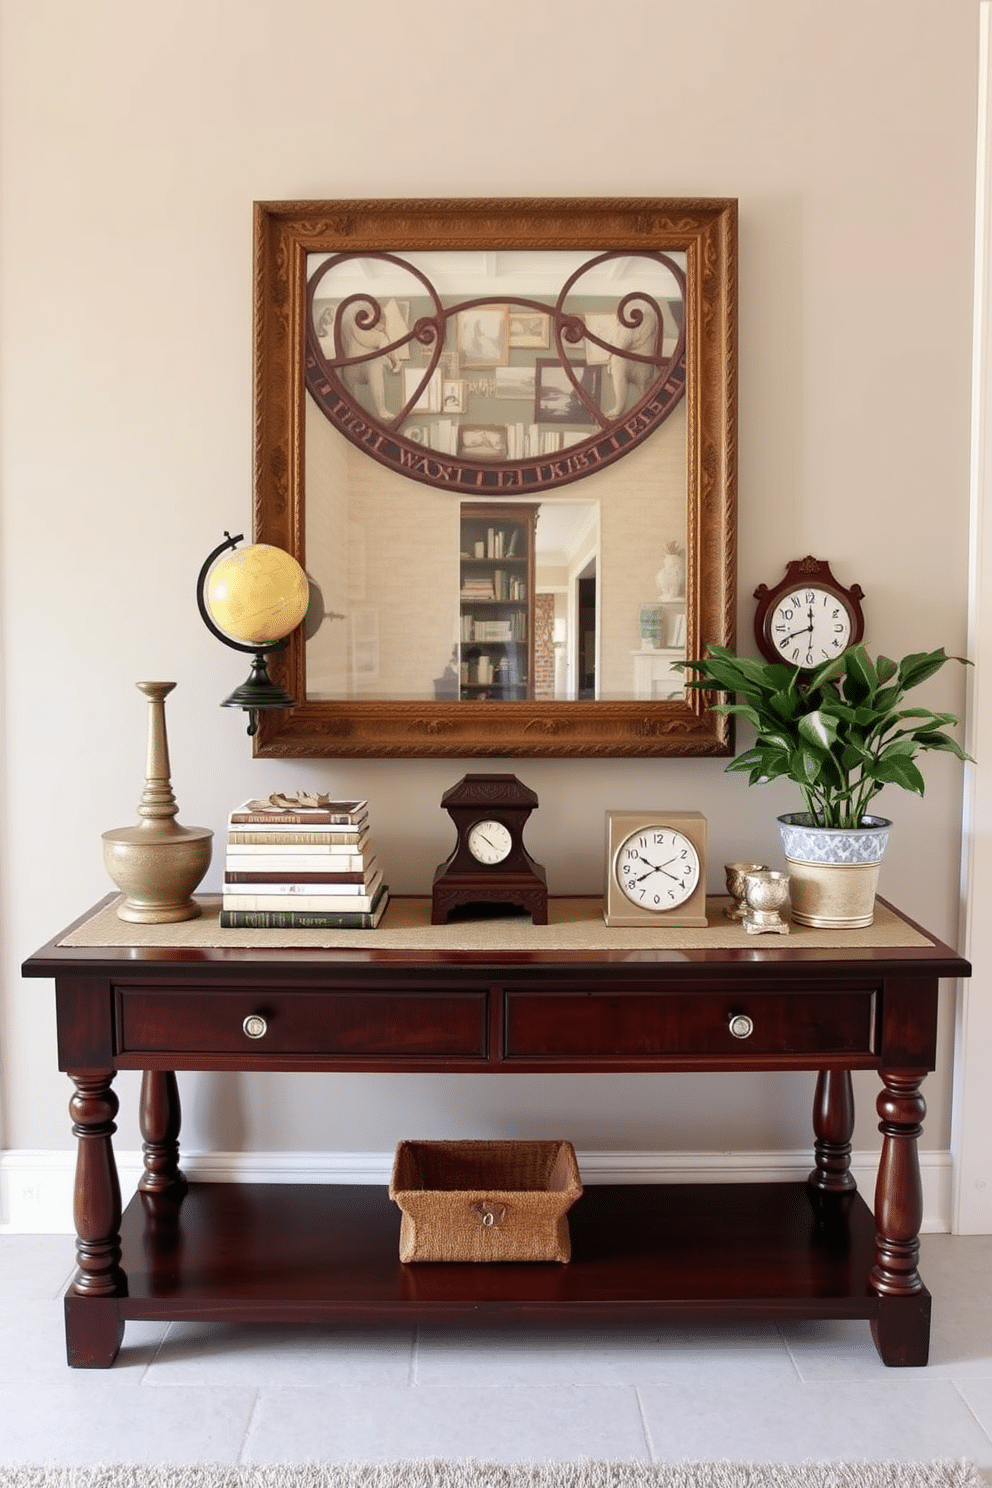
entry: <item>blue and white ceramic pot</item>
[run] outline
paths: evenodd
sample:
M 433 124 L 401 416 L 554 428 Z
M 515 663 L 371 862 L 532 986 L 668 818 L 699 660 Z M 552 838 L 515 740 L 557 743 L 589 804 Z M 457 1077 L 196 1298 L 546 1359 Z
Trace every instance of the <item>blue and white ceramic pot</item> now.
M 866 815 L 858 828 L 826 828 L 813 825 L 808 813 L 787 813 L 777 818 L 789 872 L 793 919 L 800 924 L 820 928 L 854 929 L 869 926 L 873 920 L 879 871 L 892 823 L 883 817 Z

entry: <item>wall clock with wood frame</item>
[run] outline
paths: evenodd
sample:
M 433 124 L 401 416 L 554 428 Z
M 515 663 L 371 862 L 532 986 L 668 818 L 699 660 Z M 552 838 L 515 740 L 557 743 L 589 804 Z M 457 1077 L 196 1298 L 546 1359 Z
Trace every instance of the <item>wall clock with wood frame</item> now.
M 469 773 L 442 795 L 441 804 L 454 821 L 458 839 L 450 857 L 436 869 L 432 887 L 432 924 L 446 923 L 452 912 L 495 905 L 515 906 L 531 914 L 534 924 L 548 924 L 546 870 L 532 859 L 523 844 L 523 830 L 529 815 L 539 804 L 537 795 L 510 773 Z
M 604 920 L 608 926 L 642 926 L 698 928 L 706 927 L 706 866 L 707 820 L 699 811 L 660 810 L 656 811 L 609 811 L 606 817 L 606 876 L 604 896 Z
M 809 556 L 787 563 L 785 577 L 773 586 L 759 585 L 753 593 L 758 603 L 754 622 L 756 643 L 766 660 L 794 666 L 801 672 L 813 671 L 862 639 L 864 633 L 863 592 L 858 583 L 846 588 L 838 582 L 826 561 Z

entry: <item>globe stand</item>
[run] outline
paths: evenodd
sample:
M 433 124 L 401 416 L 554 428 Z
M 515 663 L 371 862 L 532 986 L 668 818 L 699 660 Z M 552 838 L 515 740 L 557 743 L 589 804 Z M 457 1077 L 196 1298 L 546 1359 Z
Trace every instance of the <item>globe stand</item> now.
M 243 539 L 244 533 L 233 537 L 225 530 L 225 541 L 212 551 L 202 565 L 197 582 L 197 604 L 202 619 L 210 632 L 224 644 L 236 650 L 253 656 L 249 678 L 222 702 L 221 706 L 241 708 L 249 714 L 247 733 L 251 737 L 258 731 L 258 712 L 270 709 L 291 708 L 296 706 L 296 699 L 287 691 L 272 680 L 267 668 L 267 655 L 288 649 L 288 636 L 266 646 L 239 642 L 226 635 L 214 622 L 208 610 L 205 598 L 205 588 L 208 573 L 217 558 L 227 550 L 233 550 Z
M 267 666 L 267 654 L 274 651 L 285 650 L 288 643 L 284 640 L 254 653 L 249 678 L 224 700 L 220 706 L 242 708 L 249 713 L 248 735 L 254 735 L 258 726 L 257 711 L 269 709 L 290 708 L 296 705 L 295 698 L 271 679 Z

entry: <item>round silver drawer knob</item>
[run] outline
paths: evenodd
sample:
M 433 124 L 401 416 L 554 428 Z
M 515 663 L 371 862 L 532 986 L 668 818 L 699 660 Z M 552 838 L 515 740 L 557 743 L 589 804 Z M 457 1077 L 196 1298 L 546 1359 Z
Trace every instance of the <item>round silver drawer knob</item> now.
M 242 1025 L 244 1034 L 251 1039 L 261 1039 L 267 1032 L 267 1023 L 265 1018 L 259 1015 L 248 1015 L 244 1020 Z
M 752 1034 L 754 1027 L 753 1021 L 749 1016 L 742 1014 L 731 1016 L 729 1023 L 729 1030 L 733 1037 L 743 1040 L 747 1038 Z

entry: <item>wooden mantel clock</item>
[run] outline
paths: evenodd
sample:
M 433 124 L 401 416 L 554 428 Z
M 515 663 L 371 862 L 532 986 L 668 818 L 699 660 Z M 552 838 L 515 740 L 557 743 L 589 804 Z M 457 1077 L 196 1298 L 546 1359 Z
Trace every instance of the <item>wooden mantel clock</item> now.
M 510 773 L 469 773 L 442 795 L 441 804 L 456 825 L 457 843 L 450 857 L 436 869 L 432 890 L 432 924 L 446 923 L 452 911 L 468 905 L 513 904 L 530 913 L 535 924 L 548 923 L 546 872 L 533 860 L 523 845 L 522 832 L 529 815 L 539 804 L 537 795 Z

